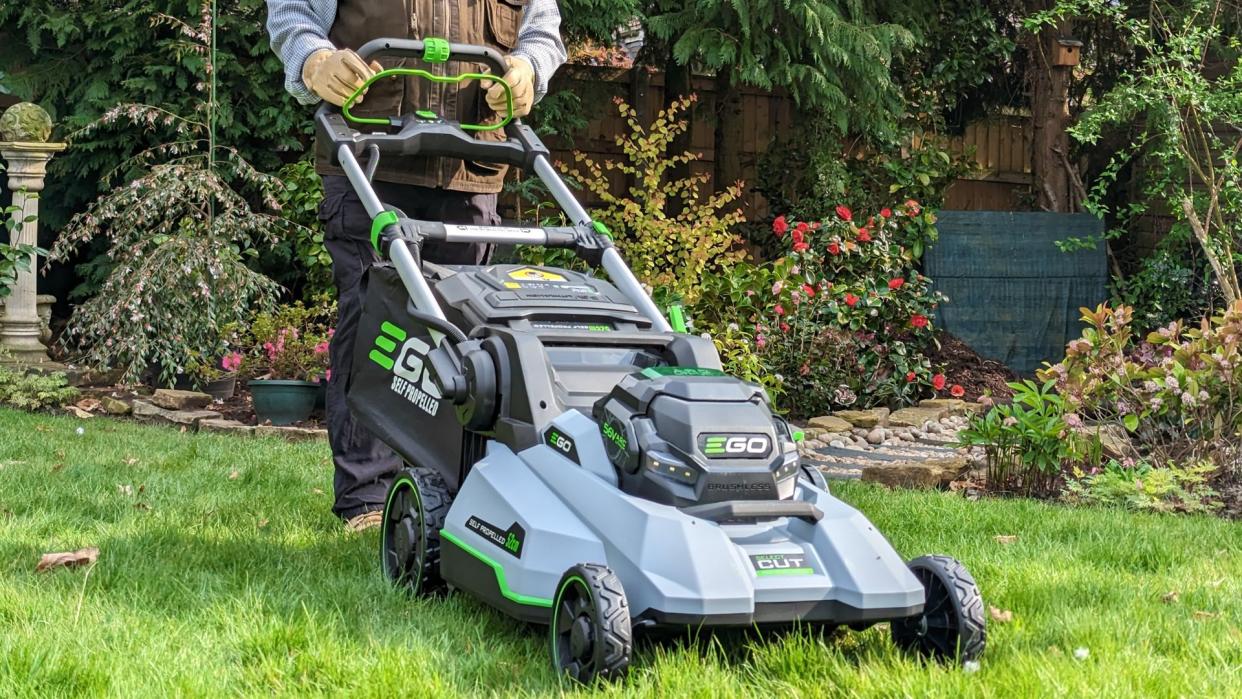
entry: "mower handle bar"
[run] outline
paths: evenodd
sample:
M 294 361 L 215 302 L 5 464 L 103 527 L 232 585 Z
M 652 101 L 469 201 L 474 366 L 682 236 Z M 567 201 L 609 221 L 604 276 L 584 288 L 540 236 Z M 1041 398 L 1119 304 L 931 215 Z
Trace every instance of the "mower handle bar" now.
M 365 60 L 380 56 L 389 56 L 428 59 L 428 45 L 439 48 L 444 45 L 437 42 L 410 39 L 378 38 L 368 42 L 358 49 L 357 54 Z M 468 44 L 447 43 L 448 52 L 446 57 L 434 62 L 454 61 L 484 64 L 497 76 L 502 76 L 508 71 L 502 54 L 488 47 Z

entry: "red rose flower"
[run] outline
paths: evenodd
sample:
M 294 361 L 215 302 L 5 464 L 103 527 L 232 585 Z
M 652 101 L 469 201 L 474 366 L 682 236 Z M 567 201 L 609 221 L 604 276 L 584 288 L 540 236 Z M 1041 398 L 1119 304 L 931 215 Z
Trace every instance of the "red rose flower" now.
M 782 237 L 788 231 L 789 227 L 785 216 L 783 215 L 778 217 L 774 220 L 772 225 L 774 234 L 779 237 Z
M 907 373 L 906 378 L 907 382 L 911 383 L 915 381 L 917 377 L 916 376 L 915 372 L 912 371 Z
M 788 333 L 791 327 L 787 324 L 789 323 L 782 322 L 779 326 L 780 330 L 784 333 Z
M 810 247 L 808 243 L 802 242 L 796 242 L 793 246 L 793 251 L 799 253 L 807 251 Z
M 892 214 L 892 209 L 885 207 L 880 211 L 880 216 L 885 219 L 891 218 Z
M 910 321 L 912 326 L 916 328 L 923 328 L 927 327 L 929 322 L 927 317 L 920 314 L 914 314 Z
M 809 284 L 803 284 L 802 289 L 809 299 L 815 297 L 815 289 Z
M 799 222 L 795 229 L 799 234 L 803 234 L 810 230 L 810 226 L 804 222 Z
M 791 236 L 791 240 L 796 244 L 804 243 L 805 241 L 804 235 L 802 229 L 799 228 L 794 230 Z
M 844 300 L 847 306 L 851 307 L 855 307 L 861 299 L 860 297 L 848 292 L 844 296 Z
M 843 205 L 838 205 L 835 210 L 837 214 L 842 220 L 847 221 L 852 221 L 852 214 L 851 210 L 847 207 Z
M 937 374 L 933 376 L 932 383 L 934 390 L 939 391 L 944 389 L 946 382 L 946 377 L 942 374 Z
M 905 206 L 909 215 L 918 215 L 921 211 L 920 205 L 916 200 L 910 199 L 905 202 Z
M 904 278 L 893 278 L 888 283 L 888 288 L 891 290 L 898 290 L 903 286 L 905 282 Z
M 774 308 L 774 312 L 779 316 L 783 316 L 785 314 L 785 310 L 781 304 L 777 304 Z
M 958 398 L 962 398 L 965 394 L 965 390 L 962 386 L 954 384 L 950 389 L 950 393 L 953 397 Z
M 838 255 L 841 251 L 839 243 L 834 241 L 828 245 L 827 250 L 831 255 Z
M 865 228 L 859 229 L 858 240 L 860 242 L 870 242 L 872 239 L 869 230 Z

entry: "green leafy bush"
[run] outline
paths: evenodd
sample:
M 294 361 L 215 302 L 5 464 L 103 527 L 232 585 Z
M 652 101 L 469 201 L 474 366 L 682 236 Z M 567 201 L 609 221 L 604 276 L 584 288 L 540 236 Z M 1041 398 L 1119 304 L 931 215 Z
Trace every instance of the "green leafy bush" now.
M 1093 473 L 1084 473 L 1078 470 L 1066 482 L 1064 499 L 1073 503 L 1120 506 L 1138 510 L 1197 513 L 1210 512 L 1221 507 L 1217 494 L 1207 482 L 1217 467 L 1209 462 L 1202 462 L 1183 467 L 1172 464 L 1157 468 L 1145 462 L 1133 463 L 1119 462 L 1113 458 L 1101 469 L 1093 469 Z
M 740 182 L 708 196 L 701 193 L 710 176 L 705 173 L 678 179 L 668 177 L 674 167 L 698 159 L 696 153 L 669 154 L 669 148 L 675 138 L 689 127 L 683 115 L 695 99 L 691 97 L 676 101 L 667 110 L 661 111 L 648 129 L 641 126 L 634 109 L 617 99 L 618 110 L 630 131 L 615 138 L 625 158 L 598 163 L 584 153 L 574 153 L 578 168 L 572 175 L 605 204 L 594 216 L 612 230 L 619 248 L 640 280 L 655 289 L 658 298 L 694 304 L 701 294 L 703 275 L 722 272 L 743 258 L 740 241 L 731 229 L 744 220 L 740 210 L 725 211 L 742 195 Z M 634 179 L 625 197 L 611 192 L 610 173 Z M 671 217 L 667 213 L 671 201 L 680 204 L 681 213 Z
M 281 306 L 275 310 L 257 313 L 238 342 L 248 356 L 248 364 L 253 367 L 254 374 L 266 379 L 317 381 L 329 377 L 329 346 L 334 333 L 332 326 L 336 313 L 336 305 L 325 297 L 308 306 L 299 301 L 292 304 Z
M 983 415 L 971 416 L 966 428 L 958 433 L 959 445 L 984 447 L 987 458 L 987 485 L 993 491 L 1049 496 L 1057 492 L 1062 474 L 1090 453 L 1098 453 L 1099 445 L 1088 436 L 1076 430 L 1071 420 L 1067 420 L 1066 401 L 1054 392 L 1054 382 L 1041 385 L 1028 381 L 1009 384 L 1014 392 L 1012 404 L 997 405 Z
M 44 374 L 32 373 L 0 366 L 0 404 L 24 410 L 34 411 L 57 407 L 73 401 L 78 395 L 77 389 L 68 385 L 66 376 L 62 373 Z

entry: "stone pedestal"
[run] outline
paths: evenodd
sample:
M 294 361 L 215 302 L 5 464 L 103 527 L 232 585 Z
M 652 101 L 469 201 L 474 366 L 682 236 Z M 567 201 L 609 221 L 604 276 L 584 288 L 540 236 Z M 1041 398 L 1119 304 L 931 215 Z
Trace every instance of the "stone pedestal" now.
M 13 205 L 18 209 L 13 218 L 21 224 L 12 233 L 11 244 L 36 246 L 38 242 L 38 209 L 39 193 L 43 190 L 47 164 L 54 154 L 67 148 L 65 143 L 0 142 L 0 154 L 6 162 L 8 188 L 13 194 Z M 15 360 L 22 363 L 50 362 L 46 347 L 41 340 L 42 329 L 37 307 L 37 261 L 32 259 L 29 272 L 19 272 L 10 296 L 5 299 L 3 316 L 0 320 L 0 347 Z

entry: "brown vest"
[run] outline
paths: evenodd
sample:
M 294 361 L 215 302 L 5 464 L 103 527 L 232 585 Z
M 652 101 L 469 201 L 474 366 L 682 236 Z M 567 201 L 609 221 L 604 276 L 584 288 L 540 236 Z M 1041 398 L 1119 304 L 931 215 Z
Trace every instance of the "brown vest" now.
M 491 46 L 508 55 L 516 45 L 522 10 L 529 0 L 338 0 L 337 15 L 328 37 L 337 47 L 356 49 L 374 38 L 406 38 L 441 37 L 453 42 Z M 433 83 L 414 77 L 385 79 L 371 86 L 362 104 L 350 111 L 356 115 L 380 117 L 402 115 L 425 109 L 464 123 L 493 123 L 499 119 L 487 106 L 477 81 L 458 85 Z M 445 158 L 403 157 L 385 154 L 374 177 L 382 181 L 476 193 L 493 193 L 501 191 L 507 167 Z M 458 63 L 427 65 L 416 59 L 379 58 L 382 67 L 419 67 L 440 75 L 484 71 L 481 65 Z M 317 171 L 321 174 L 342 174 L 340 169 L 329 166 L 324 144 L 317 144 Z M 477 132 L 476 139 L 503 140 L 503 131 Z

